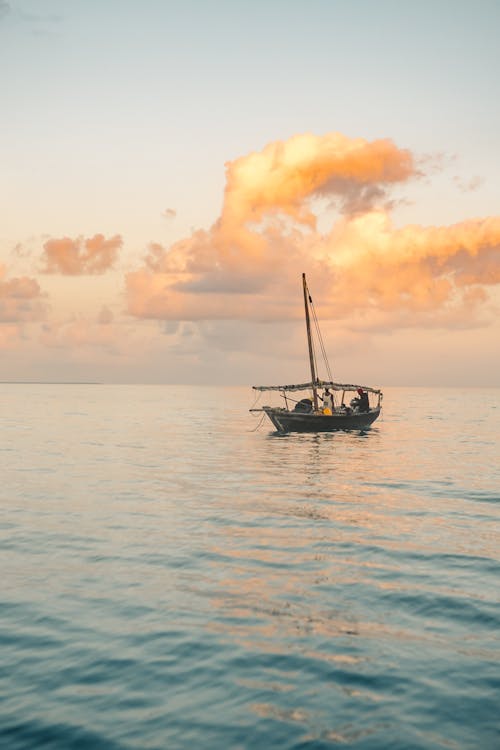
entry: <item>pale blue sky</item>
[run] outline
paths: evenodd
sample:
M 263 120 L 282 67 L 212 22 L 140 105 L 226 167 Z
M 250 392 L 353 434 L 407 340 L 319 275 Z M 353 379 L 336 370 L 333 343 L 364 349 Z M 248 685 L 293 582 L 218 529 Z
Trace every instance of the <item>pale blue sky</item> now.
M 18 242 L 35 254 L 44 236 L 120 234 L 124 237 L 123 266 L 130 269 L 152 239 L 167 244 L 188 234 L 194 226 L 208 228 L 220 214 L 224 185 L 224 163 L 298 133 L 309 132 L 320 135 L 337 130 L 350 137 L 387 138 L 418 156 L 433 156 L 428 177 L 404 188 L 408 204 L 398 207 L 395 218 L 398 223 L 447 224 L 499 213 L 498 166 L 500 159 L 500 2 L 491 0 L 378 1 L 292 0 L 142 0 L 1 0 L 0 5 L 1 201 L 0 259 L 15 270 L 23 265 L 10 252 Z M 160 213 L 170 207 L 178 214 L 169 222 Z M 51 279 L 44 280 L 50 294 Z
M 188 227 L 211 221 L 221 204 L 224 162 L 260 148 L 270 141 L 309 131 L 320 134 L 333 130 L 369 139 L 387 137 L 419 154 L 440 152 L 457 160 L 445 170 L 468 180 L 477 175 L 485 179 L 480 202 L 485 214 L 494 210 L 497 158 L 500 152 L 500 3 L 447 1 L 427 2 L 336 2 L 332 0 L 211 1 L 45 0 L 10 0 L 11 12 L 3 16 L 0 29 L 2 121 L 2 161 L 7 167 L 10 188 L 24 194 L 28 175 L 32 186 L 26 193 L 31 200 L 49 204 L 58 198 L 58 184 L 63 193 L 74 192 L 87 221 L 101 222 L 99 204 L 110 191 L 120 191 L 126 208 L 136 208 L 143 220 L 172 203 Z M 440 187 L 442 219 L 452 222 L 455 200 L 474 215 L 481 206 L 470 193 L 465 201 L 452 183 L 447 197 Z M 436 212 L 435 200 L 425 201 L 426 189 L 419 200 L 420 221 Z M 59 230 L 53 225 L 44 227 L 48 233 Z

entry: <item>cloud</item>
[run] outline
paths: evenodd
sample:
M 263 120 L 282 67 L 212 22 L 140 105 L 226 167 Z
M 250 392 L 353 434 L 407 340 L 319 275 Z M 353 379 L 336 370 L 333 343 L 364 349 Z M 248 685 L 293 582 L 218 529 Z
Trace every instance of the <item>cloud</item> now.
M 44 244 L 43 260 L 45 264 L 41 273 L 53 274 L 57 273 L 67 275 L 101 274 L 113 267 L 123 243 L 121 235 L 116 235 L 108 239 L 101 234 L 97 234 L 90 238 L 86 239 L 81 236 L 75 239 L 65 237 L 58 239 L 49 239 Z
M 43 13 L 29 12 L 19 9 L 18 16 L 25 24 L 32 34 L 39 36 L 53 36 L 60 32 L 61 25 L 64 20 L 64 16 L 55 13 L 41 12 Z
M 23 259 L 29 257 L 32 251 L 24 244 L 19 242 L 12 248 L 12 254 L 15 258 L 19 258 Z
M 473 192 L 479 189 L 483 185 L 485 181 L 483 177 L 479 176 L 475 176 L 467 180 L 462 180 L 459 176 L 455 176 L 453 180 L 456 185 L 461 192 Z
M 407 149 L 400 150 L 388 139 L 369 142 L 361 138 L 351 139 L 339 133 L 333 133 L 320 137 L 309 134 L 297 135 L 287 141 L 268 144 L 262 151 L 235 160 L 226 164 L 226 186 L 222 222 L 233 226 L 250 221 L 260 221 L 264 215 L 278 212 L 286 214 L 298 222 L 314 225 L 315 218 L 306 205 L 309 198 L 325 196 L 340 199 L 345 208 L 354 201 L 354 195 L 371 195 L 373 200 L 380 198 L 385 188 L 391 184 L 405 181 L 417 174 L 412 155 Z
M 10 3 L 6 0 L 0 0 L 0 19 L 4 17 L 10 13 L 11 11 L 11 7 Z
M 386 326 L 417 325 L 462 326 L 469 319 L 472 327 L 487 297 L 485 288 L 500 283 L 500 217 L 479 218 L 447 226 L 410 225 L 400 228 L 393 226 L 388 192 L 391 186 L 422 175 L 411 153 L 387 140 L 369 142 L 336 134 L 318 137 L 309 134 L 270 144 L 260 151 L 226 164 L 226 187 L 221 215 L 209 230 L 198 230 L 167 249 L 156 243 L 151 244 L 142 267 L 126 275 L 128 312 L 137 317 L 168 320 L 245 320 L 276 321 L 301 317 L 300 274 L 305 270 L 320 306 L 321 317 L 360 323 L 362 318 L 366 327 L 383 315 Z M 322 199 L 334 200 L 339 210 L 333 224 L 325 231 L 318 230 L 317 209 Z
M 111 310 L 107 306 L 103 305 L 99 313 L 97 318 L 97 322 L 101 325 L 110 325 L 114 320 L 114 316 Z
M 479 294 L 471 294 L 477 285 L 486 286 L 500 284 L 500 217 L 472 220 L 445 227 L 423 227 L 415 224 L 396 229 L 387 213 L 378 210 L 345 222 L 325 240 L 325 268 L 329 268 L 332 289 L 326 312 L 346 314 L 352 309 L 365 310 L 407 311 L 414 314 L 431 313 L 445 308 L 469 305 L 472 299 L 484 299 L 484 290 Z
M 70 351 L 75 358 L 86 358 L 92 351 L 99 350 L 111 356 L 123 355 L 127 353 L 126 335 L 124 338 L 122 329 L 110 320 L 106 324 L 100 319 L 93 321 L 84 316 L 75 316 L 69 321 L 51 321 L 44 325 L 41 336 L 41 341 L 44 346 L 50 348 Z
M 38 281 L 28 277 L 19 277 L 7 278 L 6 268 L 0 264 L 0 324 L 7 323 L 22 323 L 40 320 L 44 317 L 46 311 Z
M 64 19 L 63 15 L 52 13 L 33 13 L 21 11 L 20 15 L 23 20 L 38 23 L 43 23 L 47 22 L 54 23 L 61 23 Z
M 24 339 L 22 326 L 14 324 L 2 324 L 0 327 L 0 351 L 7 350 L 13 350 L 19 347 L 19 345 L 23 343 Z
M 177 213 L 174 209 L 170 208 L 166 208 L 162 213 L 161 215 L 165 218 L 170 219 L 174 219 L 177 215 Z

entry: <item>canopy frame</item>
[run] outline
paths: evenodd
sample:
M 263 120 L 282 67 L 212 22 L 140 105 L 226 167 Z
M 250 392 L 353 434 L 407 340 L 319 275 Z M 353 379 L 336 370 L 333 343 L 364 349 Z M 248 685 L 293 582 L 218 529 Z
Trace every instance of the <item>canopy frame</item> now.
M 324 381 L 319 379 L 314 382 L 310 382 L 299 384 L 293 384 L 273 386 L 252 386 L 253 389 L 257 391 L 275 391 L 290 392 L 320 388 L 327 388 L 336 391 L 356 391 L 361 388 L 364 391 L 380 395 L 382 390 L 366 386 L 353 384 L 343 384 L 330 381 Z

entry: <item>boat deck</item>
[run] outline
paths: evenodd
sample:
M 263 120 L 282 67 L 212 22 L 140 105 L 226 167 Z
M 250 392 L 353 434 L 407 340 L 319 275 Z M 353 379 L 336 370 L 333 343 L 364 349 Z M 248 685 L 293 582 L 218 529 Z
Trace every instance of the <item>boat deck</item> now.
M 380 407 L 371 408 L 368 412 L 353 412 L 349 413 L 337 411 L 330 415 L 319 412 L 305 412 L 290 411 L 282 407 L 263 406 L 262 409 L 279 432 L 331 432 L 339 430 L 360 430 L 368 428 L 378 417 L 380 413 Z

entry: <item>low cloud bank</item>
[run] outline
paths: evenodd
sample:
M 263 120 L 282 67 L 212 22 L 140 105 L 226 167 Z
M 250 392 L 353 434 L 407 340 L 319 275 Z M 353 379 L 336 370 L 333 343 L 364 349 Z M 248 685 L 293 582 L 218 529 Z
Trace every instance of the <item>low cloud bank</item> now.
M 384 325 L 434 325 L 460 327 L 477 325 L 476 313 L 487 299 L 487 287 L 500 283 L 500 217 L 486 217 L 446 226 L 410 225 L 396 229 L 391 218 L 390 189 L 422 176 L 411 153 L 387 140 L 365 141 L 335 133 L 320 137 L 307 134 L 267 145 L 261 152 L 249 154 L 226 165 L 226 185 L 221 215 L 209 230 L 199 230 L 168 248 L 152 243 L 142 267 L 126 275 L 128 311 L 136 317 L 169 320 L 242 319 L 268 321 L 284 320 L 302 315 L 299 288 L 301 271 L 306 271 L 321 307 L 321 317 L 349 320 L 361 316 L 369 328 L 371 315 L 376 326 L 384 315 Z M 326 200 L 335 210 L 335 220 L 327 232 L 318 230 L 318 212 Z
M 41 290 L 37 280 L 25 276 L 8 278 L 6 268 L 0 264 L 0 323 L 21 323 L 41 320 L 45 313 L 45 307 Z

